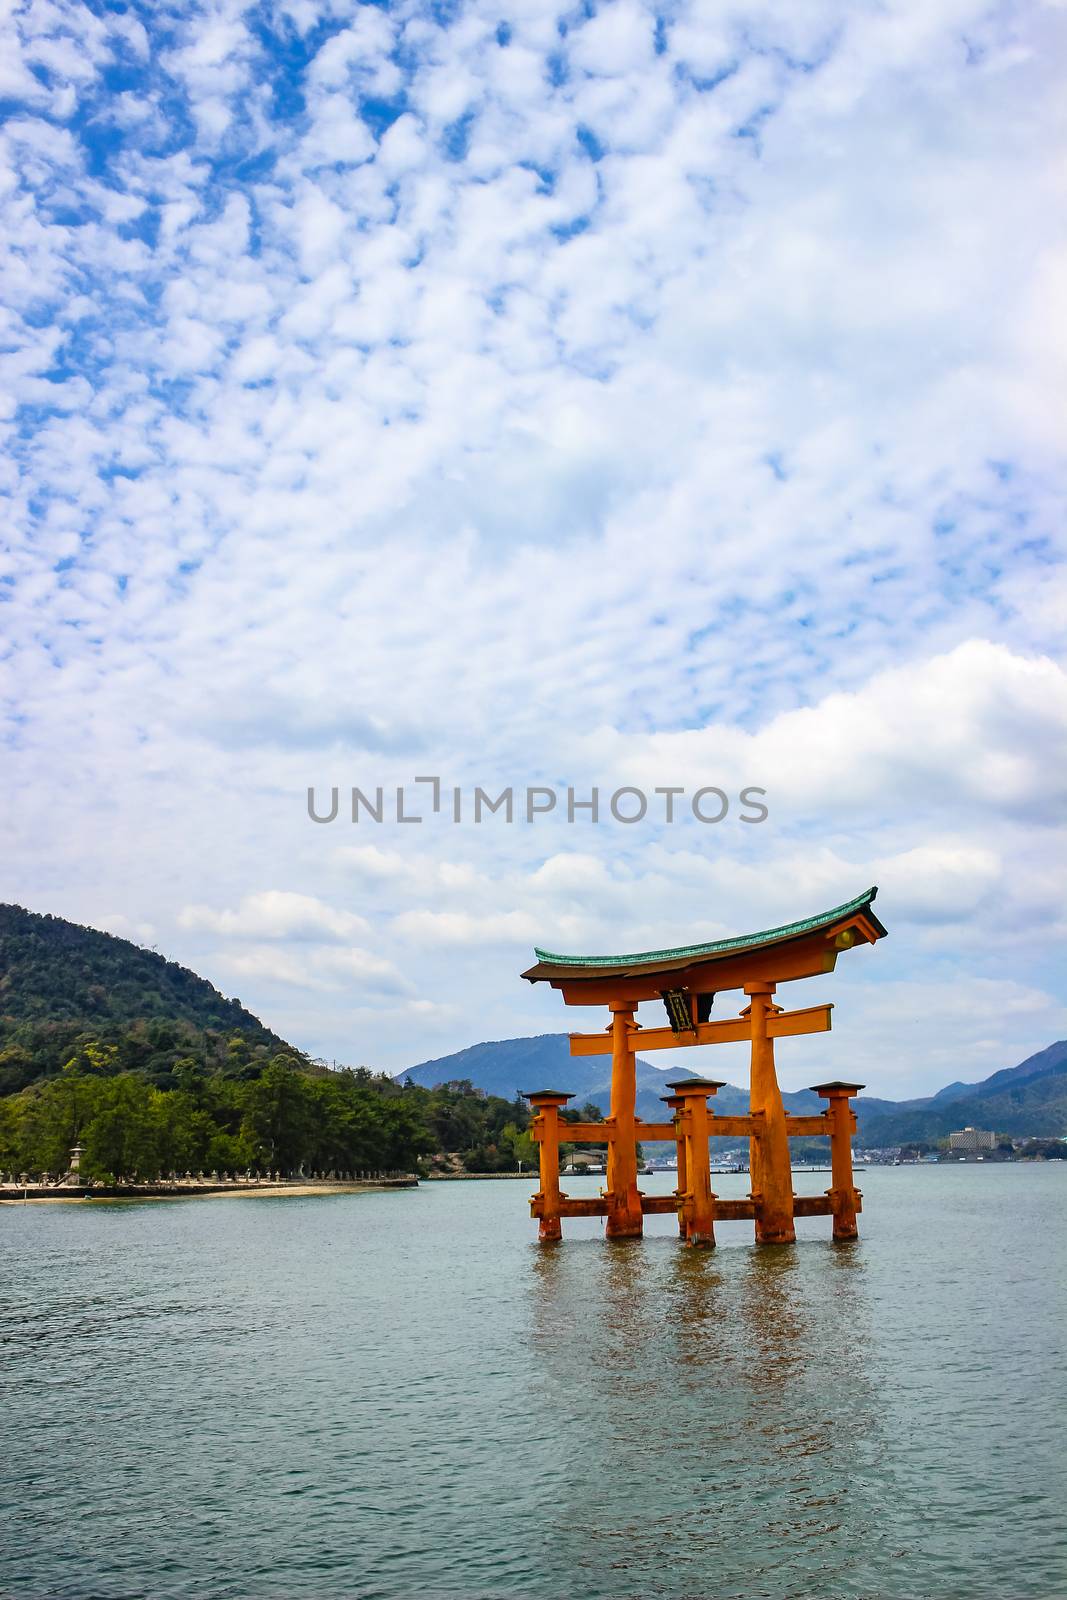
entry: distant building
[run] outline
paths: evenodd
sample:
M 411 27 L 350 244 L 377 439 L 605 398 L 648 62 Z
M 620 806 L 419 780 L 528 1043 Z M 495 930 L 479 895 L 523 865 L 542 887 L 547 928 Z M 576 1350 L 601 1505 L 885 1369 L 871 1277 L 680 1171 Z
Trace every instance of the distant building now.
M 582 1151 L 574 1151 L 570 1158 L 567 1170 L 573 1173 L 585 1172 L 592 1173 L 599 1173 L 605 1171 L 605 1159 L 603 1155 Z
M 978 1129 L 969 1126 L 949 1134 L 949 1150 L 975 1151 L 996 1149 L 997 1137 L 994 1132 Z

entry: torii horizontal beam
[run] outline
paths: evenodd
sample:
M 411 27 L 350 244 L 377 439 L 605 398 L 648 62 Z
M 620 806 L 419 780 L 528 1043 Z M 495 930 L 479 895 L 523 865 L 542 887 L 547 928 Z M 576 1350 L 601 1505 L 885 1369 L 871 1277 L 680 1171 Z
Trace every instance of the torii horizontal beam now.
M 559 1121 L 559 1136 L 567 1143 L 596 1144 L 609 1144 L 615 1136 L 614 1122 L 609 1118 L 596 1122 Z M 749 1137 L 760 1132 L 764 1119 L 758 1114 L 716 1115 L 708 1113 L 709 1137 Z M 827 1113 L 800 1115 L 786 1113 L 786 1133 L 790 1137 L 830 1136 L 833 1124 Z M 677 1132 L 675 1123 L 636 1121 L 635 1132 L 638 1140 L 647 1142 L 674 1140 Z M 536 1117 L 531 1125 L 530 1135 L 537 1142 L 543 1136 Z M 853 1114 L 851 1131 L 855 1132 L 855 1118 Z
M 638 1054 L 653 1050 L 683 1048 L 698 1045 L 749 1041 L 751 1037 L 751 1022 L 748 1016 L 699 1023 L 688 1032 L 675 1032 L 670 1028 L 630 1029 L 631 1047 Z M 829 1003 L 787 1012 L 776 1012 L 767 1017 L 766 1031 L 769 1038 L 781 1038 L 830 1031 L 833 1005 Z M 595 1034 L 570 1034 L 569 1039 L 571 1056 L 611 1055 L 613 1046 L 611 1031 Z
M 860 1191 L 852 1189 L 848 1194 L 833 1189 L 819 1195 L 794 1195 L 793 1200 L 794 1216 L 799 1217 L 838 1216 L 851 1204 L 854 1214 L 862 1211 L 862 1197 Z M 559 1217 L 570 1218 L 606 1216 L 611 1208 L 607 1197 L 571 1197 L 561 1194 L 557 1203 Z M 757 1215 L 759 1202 L 754 1197 L 725 1199 L 716 1195 L 714 1202 L 715 1221 L 752 1219 Z M 683 1203 L 677 1194 L 664 1195 L 641 1195 L 642 1214 L 668 1215 L 678 1211 Z M 534 1194 L 531 1198 L 531 1216 L 541 1218 L 545 1213 L 542 1197 Z

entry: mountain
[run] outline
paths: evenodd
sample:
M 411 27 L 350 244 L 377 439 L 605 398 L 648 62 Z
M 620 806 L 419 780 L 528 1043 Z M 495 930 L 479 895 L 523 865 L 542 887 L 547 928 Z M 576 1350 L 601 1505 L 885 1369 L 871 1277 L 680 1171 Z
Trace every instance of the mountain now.
M 610 1106 L 610 1057 L 571 1057 L 568 1034 L 550 1034 L 510 1040 L 483 1042 L 447 1056 L 423 1062 L 396 1075 L 399 1082 L 408 1080 L 429 1088 L 453 1080 L 468 1080 L 477 1087 L 510 1100 L 526 1089 L 557 1088 L 574 1095 L 574 1107 L 591 1101 L 606 1113 Z M 636 1064 L 638 1116 L 647 1121 L 664 1120 L 668 1114 L 662 1102 L 670 1078 L 685 1075 L 677 1066 L 661 1070 L 638 1056 Z M 728 1084 L 718 1091 L 714 1104 L 720 1114 L 737 1114 L 748 1111 L 748 1091 Z M 821 1109 L 824 1103 L 808 1091 L 782 1095 L 788 1110 L 807 1114 Z
M 1067 1041 L 1060 1041 L 1011 1068 L 1002 1069 L 979 1083 L 954 1082 L 932 1096 L 900 1102 L 860 1096 L 855 1103 L 860 1139 L 873 1147 L 914 1141 L 934 1141 L 967 1124 L 1016 1135 L 1057 1136 L 1067 1132 Z M 551 1034 L 511 1040 L 484 1042 L 445 1057 L 424 1062 L 397 1075 L 430 1088 L 445 1081 L 468 1079 L 475 1087 L 510 1099 L 524 1089 L 558 1088 L 574 1093 L 574 1106 L 593 1100 L 606 1113 L 610 1104 L 610 1057 L 571 1057 L 567 1034 Z M 662 1071 L 639 1057 L 637 1061 L 637 1114 L 645 1120 L 663 1120 L 667 1078 L 677 1075 L 678 1068 Z M 740 1114 L 748 1110 L 748 1090 L 728 1084 L 718 1091 L 713 1105 L 722 1114 Z M 825 1103 L 809 1091 L 782 1094 L 787 1111 L 807 1115 L 823 1109 Z
M 155 952 L 118 937 L 50 915 L 39 915 L 16 905 L 0 904 L 0 1016 L 6 1021 L 66 1020 L 87 1018 L 121 1023 L 156 1016 L 221 1030 L 237 1027 L 277 1045 L 283 1042 L 236 1000 L 227 1000 L 210 982 Z
M 444 1057 L 427 1060 L 396 1075 L 399 1081 L 409 1081 L 428 1088 L 447 1082 L 467 1080 L 486 1092 L 511 1100 L 521 1091 L 560 1086 L 574 1090 L 582 1101 L 586 1099 L 584 1075 L 595 1060 L 572 1060 L 569 1054 L 568 1036 L 563 1033 L 479 1043 Z M 577 1077 L 571 1067 L 579 1069 Z
M 1014 1067 L 1000 1070 L 979 1083 L 952 1083 L 932 1097 L 898 1103 L 866 1102 L 862 1097 L 855 1103 L 862 1140 L 873 1146 L 888 1146 L 914 1141 L 934 1141 L 968 1124 L 1015 1136 L 1060 1137 L 1067 1133 L 1067 1041 L 1059 1041 Z
M 1026 1080 L 1040 1077 L 1055 1071 L 1067 1056 L 1067 1041 L 1060 1041 L 1027 1058 L 1017 1066 L 999 1071 L 979 1083 L 954 1082 L 937 1092 L 930 1103 L 947 1099 L 973 1098 L 980 1095 L 985 1097 Z
M 105 1044 L 117 1070 L 130 1066 L 160 1081 L 178 1059 L 193 1057 L 211 1070 L 229 1068 L 243 1076 L 255 1071 L 255 1063 L 280 1051 L 301 1056 L 235 1000 L 226 999 L 212 984 L 185 968 L 127 940 L 53 916 L 36 914 L 16 905 L 0 904 L 0 1094 L 58 1072 L 66 1060 L 91 1044 Z

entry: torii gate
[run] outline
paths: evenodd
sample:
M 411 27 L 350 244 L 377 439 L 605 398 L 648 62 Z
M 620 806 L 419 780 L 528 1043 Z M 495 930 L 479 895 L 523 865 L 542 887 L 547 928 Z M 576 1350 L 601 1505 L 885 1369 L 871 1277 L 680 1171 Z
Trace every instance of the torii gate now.
M 536 949 L 537 963 L 521 976 L 532 982 L 549 981 L 569 1005 L 606 1005 L 612 1017 L 604 1034 L 571 1034 L 571 1055 L 612 1055 L 610 1116 L 602 1123 L 561 1122 L 560 1111 L 573 1096 L 553 1089 L 525 1093 L 536 1112 L 530 1131 L 540 1147 L 540 1190 L 530 1200 L 543 1242 L 562 1238 L 561 1218 L 605 1215 L 607 1237 L 639 1237 L 644 1215 L 678 1211 L 680 1234 L 689 1245 L 714 1245 L 714 1219 L 754 1218 L 757 1243 L 792 1242 L 795 1216 L 832 1215 L 834 1239 L 855 1239 L 861 1198 L 854 1185 L 851 1151 L 855 1120 L 849 1101 L 864 1086 L 835 1080 L 811 1087 L 829 1103 L 821 1115 L 796 1116 L 785 1113 L 775 1070 L 774 1039 L 830 1030 L 831 1004 L 787 1012 L 772 1002 L 776 984 L 833 971 L 840 952 L 883 938 L 887 931 L 870 908 L 878 889 L 821 915 L 760 933 L 675 949 L 612 957 L 563 956 Z M 671 1080 L 665 1102 L 675 1115 L 669 1123 L 636 1121 L 636 1052 L 746 1040 L 751 1044 L 750 1114 L 716 1117 L 707 1104 L 721 1083 L 694 1077 Z M 607 1143 L 607 1184 L 600 1198 L 570 1198 L 559 1190 L 560 1132 L 570 1141 Z M 746 1200 L 720 1200 L 711 1191 L 709 1137 L 749 1136 L 751 1192 Z M 832 1186 L 823 1196 L 793 1195 L 788 1138 L 827 1134 L 831 1140 Z M 642 1195 L 636 1182 L 638 1140 L 676 1140 L 679 1188 L 670 1196 Z M 717 992 L 740 988 L 750 1001 L 735 1019 L 708 1020 Z M 670 1026 L 645 1028 L 634 1017 L 639 1003 L 663 1000 Z

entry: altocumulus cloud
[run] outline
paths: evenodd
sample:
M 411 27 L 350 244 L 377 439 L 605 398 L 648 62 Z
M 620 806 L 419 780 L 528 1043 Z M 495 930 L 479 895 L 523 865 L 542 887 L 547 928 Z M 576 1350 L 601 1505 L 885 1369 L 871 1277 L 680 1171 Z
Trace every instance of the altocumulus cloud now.
M 182 910 L 179 920 L 181 927 L 207 930 L 227 936 L 319 941 L 337 941 L 369 931 L 367 922 L 358 915 L 332 907 L 311 896 L 284 891 L 266 891 L 246 896 L 237 909 L 214 910 L 210 907 L 191 905 Z
M 112 11 L 57 0 L 8 10 L 0 59 L 4 440 L 0 683 L 9 896 L 60 913 L 137 930 L 227 985 L 313 1050 L 398 1067 L 474 1039 L 563 1026 L 550 998 L 513 981 L 531 943 L 637 947 L 788 919 L 880 879 L 893 939 L 855 976 L 817 1067 L 859 1069 L 887 1093 L 1006 1065 L 1064 1027 L 1048 940 L 1063 922 L 1050 865 L 1062 857 L 1062 457 L 1056 428 L 1067 367 L 1058 67 L 1066 44 L 1063 8 L 959 1 L 789 6 L 485 4 L 189 3 Z M 306 823 L 306 785 L 404 783 L 418 770 L 462 784 L 764 784 L 772 813 L 763 827 L 407 828 L 341 836 Z

